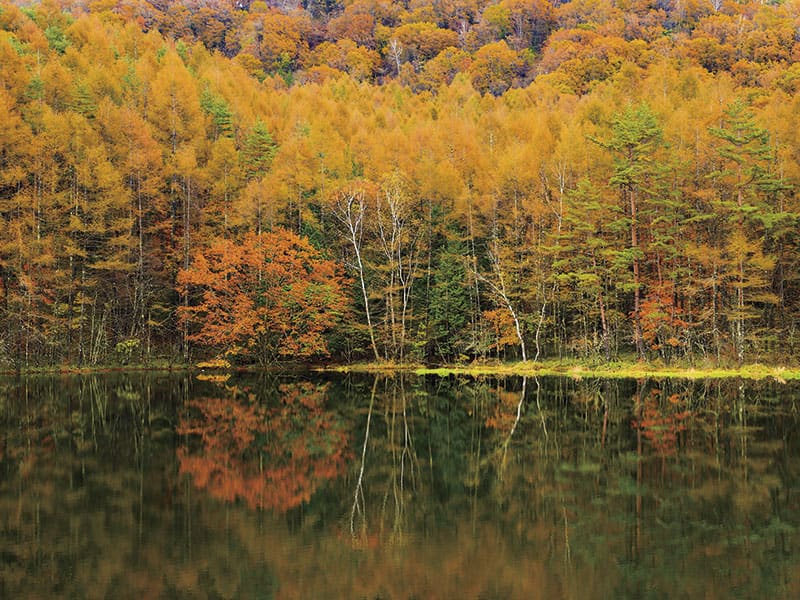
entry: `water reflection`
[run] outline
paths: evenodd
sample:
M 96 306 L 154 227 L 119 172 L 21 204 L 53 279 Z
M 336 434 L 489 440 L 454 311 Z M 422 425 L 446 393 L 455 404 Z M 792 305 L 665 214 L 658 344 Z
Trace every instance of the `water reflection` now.
M 797 385 L 768 382 L 611 381 L 552 378 L 459 380 L 454 378 L 246 376 L 201 381 L 184 375 L 118 375 L 0 379 L 0 597 L 268 597 L 419 598 L 763 597 L 799 597 L 800 583 L 795 567 L 800 518 Z
M 230 502 L 243 499 L 250 508 L 269 509 L 284 512 L 309 502 L 320 483 L 342 475 L 347 457 L 345 422 L 335 412 L 325 407 L 327 386 L 303 382 L 277 385 L 279 400 L 269 404 L 258 398 L 257 394 L 229 386 L 224 397 L 206 397 L 188 400 L 175 431 L 186 438 L 186 444 L 177 450 L 180 474 L 191 474 L 194 486 L 209 493 L 214 498 Z

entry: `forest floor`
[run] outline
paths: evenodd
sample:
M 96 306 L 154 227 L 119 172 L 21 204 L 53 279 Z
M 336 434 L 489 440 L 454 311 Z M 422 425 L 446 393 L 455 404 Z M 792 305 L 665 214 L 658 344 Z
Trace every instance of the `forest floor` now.
M 800 368 L 757 364 L 729 367 L 708 366 L 666 365 L 644 362 L 610 362 L 602 364 L 583 363 L 576 361 L 551 361 L 535 362 L 529 361 L 510 363 L 476 363 L 435 367 L 411 364 L 401 364 L 386 362 L 359 363 L 327 367 L 321 370 L 343 372 L 384 373 L 409 372 L 419 375 L 430 375 L 492 376 L 498 377 L 511 376 L 566 376 L 578 378 L 647 378 L 712 379 L 729 378 L 760 379 L 771 378 L 782 383 L 791 380 L 800 380 Z

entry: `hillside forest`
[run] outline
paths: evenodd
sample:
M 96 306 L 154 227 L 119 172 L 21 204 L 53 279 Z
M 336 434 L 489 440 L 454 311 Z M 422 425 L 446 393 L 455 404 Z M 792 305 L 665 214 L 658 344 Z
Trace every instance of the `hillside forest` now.
M 280 360 L 455 363 L 474 360 L 619 359 L 693 363 L 797 362 L 800 317 L 800 2 L 709 0 L 341 0 L 261 2 L 127 0 L 0 2 L 0 368 L 224 360 L 234 364 L 270 364 Z

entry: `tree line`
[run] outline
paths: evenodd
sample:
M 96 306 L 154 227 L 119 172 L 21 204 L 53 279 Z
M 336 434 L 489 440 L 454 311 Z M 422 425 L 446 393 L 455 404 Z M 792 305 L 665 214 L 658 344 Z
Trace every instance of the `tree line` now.
M 637 357 L 647 359 L 728 362 L 791 360 L 795 353 L 798 314 L 798 101 L 791 55 L 770 54 L 767 42 L 742 46 L 754 31 L 781 41 L 792 3 L 727 5 L 655 39 L 621 33 L 640 54 L 602 52 L 585 38 L 612 27 L 586 3 L 562 3 L 541 42 L 526 42 L 535 67 L 497 87 L 484 86 L 473 70 L 479 54 L 460 42 L 406 68 L 391 76 L 363 78 L 334 67 L 313 78 L 306 63 L 288 73 L 249 62 L 193 34 L 179 37 L 121 11 L 128 3 L 98 2 L 67 12 L 51 1 L 24 8 L 0 3 L 0 260 L 0 360 L 7 366 L 223 358 L 232 362 L 267 362 L 287 358 L 448 362 L 491 358 L 512 359 Z M 722 36 L 733 6 L 741 27 L 727 38 L 736 61 L 713 64 L 698 54 L 698 26 Z M 418 83 L 433 60 L 467 52 L 471 60 L 428 85 Z M 316 17 L 327 26 L 347 14 L 350 4 L 334 16 Z M 556 49 L 572 57 L 547 63 Z M 255 2 L 237 18 L 253 20 Z M 375 52 L 387 57 L 392 38 Z

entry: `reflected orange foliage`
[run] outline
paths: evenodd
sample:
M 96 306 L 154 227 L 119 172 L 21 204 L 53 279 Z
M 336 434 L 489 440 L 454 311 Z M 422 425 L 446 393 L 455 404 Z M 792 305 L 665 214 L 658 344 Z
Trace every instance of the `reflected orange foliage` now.
M 208 491 L 214 497 L 227 502 L 242 500 L 251 508 L 265 508 L 285 512 L 308 501 L 321 484 L 340 475 L 343 471 L 347 455 L 347 436 L 343 425 L 334 413 L 324 409 L 325 388 L 307 383 L 280 386 L 282 397 L 278 406 L 268 407 L 251 397 L 213 398 L 191 401 L 188 406 L 193 414 L 184 416 L 178 427 L 178 434 L 200 438 L 202 449 L 196 453 L 185 447 L 177 449 L 181 474 L 191 474 L 195 487 Z
M 639 418 L 633 420 L 633 427 L 641 430 L 645 438 L 660 455 L 674 455 L 677 450 L 678 433 L 686 429 L 688 420 L 693 417 L 693 412 L 688 410 L 681 410 L 681 403 L 682 399 L 680 394 L 674 394 L 666 398 L 666 403 L 662 399 L 662 390 L 653 389 L 644 400 L 642 404 Z
M 497 402 L 492 411 L 486 418 L 486 426 L 493 429 L 496 429 L 506 434 L 512 430 L 517 417 L 517 412 L 520 401 L 520 393 L 501 390 L 497 390 Z

